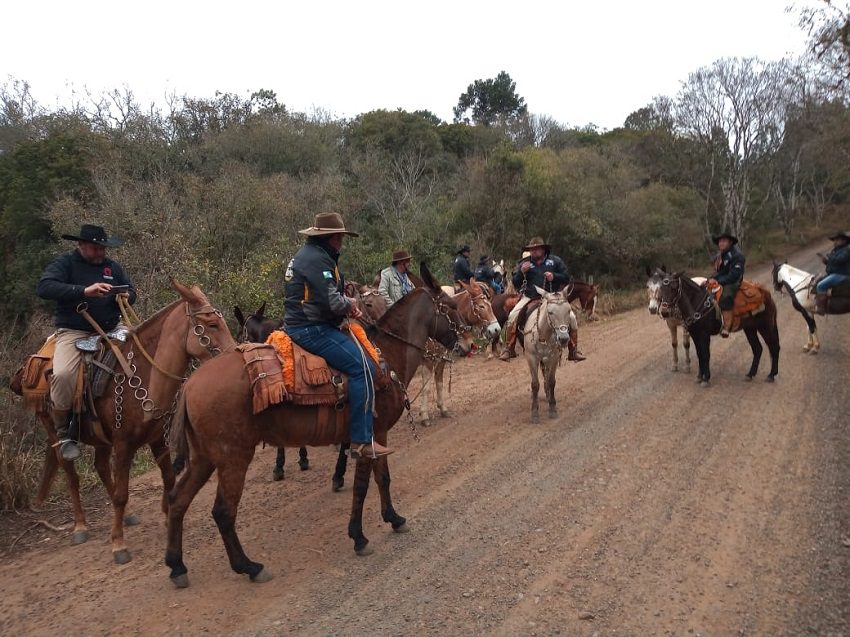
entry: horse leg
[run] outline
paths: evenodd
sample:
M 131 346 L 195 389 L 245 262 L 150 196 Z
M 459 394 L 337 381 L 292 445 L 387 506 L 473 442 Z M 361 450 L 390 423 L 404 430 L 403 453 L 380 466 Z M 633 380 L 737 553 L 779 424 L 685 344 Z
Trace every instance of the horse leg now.
M 697 380 L 704 387 L 709 385 L 710 381 L 710 335 L 706 332 L 699 332 L 695 335 L 692 335 L 697 353 L 699 372 Z
M 678 352 L 677 329 L 677 325 L 668 322 L 668 328 L 670 332 L 671 336 L 671 343 L 673 358 L 673 363 L 671 371 L 676 372 L 678 371 Z
M 544 368 L 544 374 L 546 385 L 546 392 L 548 399 L 549 405 L 548 418 L 555 418 L 557 415 L 555 392 L 556 374 L 557 366 L 554 360 L 548 363 L 548 369 Z
M 354 540 L 354 547 L 357 555 L 364 556 L 371 554 L 373 550 L 368 544 L 368 540 L 363 533 L 362 524 L 362 513 L 364 503 L 368 490 L 372 459 L 366 457 L 359 457 L 356 462 L 355 475 L 353 489 L 353 500 L 347 535 Z
M 299 447 L 299 459 L 298 464 L 301 471 L 305 471 L 309 469 L 309 462 L 307 448 L 305 447 Z
M 392 504 L 390 490 L 390 485 L 391 481 L 387 457 L 383 456 L 373 462 L 373 477 L 379 490 L 381 502 L 381 512 L 382 518 L 385 522 L 390 523 L 394 531 L 398 533 L 405 533 L 409 531 L 405 518 L 397 514 Z
M 285 476 L 284 468 L 285 464 L 285 447 L 278 447 L 276 455 L 275 466 L 273 470 L 273 480 L 278 481 L 283 480 Z
M 535 355 L 531 355 L 528 359 L 528 363 L 531 375 L 531 394 L 532 398 L 531 413 L 531 422 L 534 424 L 539 423 L 539 413 L 538 394 L 540 385 L 538 375 L 538 363 Z
M 778 373 L 779 356 L 780 348 L 780 343 L 778 329 L 774 321 L 773 325 L 764 326 L 758 330 L 768 348 L 771 359 L 771 369 L 767 377 L 767 382 L 774 382 L 775 377 Z
M 170 578 L 176 587 L 183 588 L 189 585 L 187 574 L 187 569 L 182 559 L 183 555 L 183 524 L 186 511 L 197 493 L 209 479 L 215 468 L 207 458 L 193 453 L 192 460 L 186 472 L 168 496 L 169 502 L 167 540 L 167 548 L 165 560 L 166 565 L 171 568 Z
M 49 495 L 51 487 L 59 466 L 56 450 L 52 446 L 49 441 L 46 446 L 44 459 L 43 470 L 39 488 L 34 502 L 31 508 L 35 510 L 40 510 L 43 506 L 45 501 Z
M 436 363 L 434 370 L 434 377 L 437 406 L 441 417 L 448 417 L 448 412 L 444 405 L 443 396 L 443 386 L 444 374 L 446 363 L 442 359 Z
M 690 352 L 691 340 L 689 332 L 682 326 L 682 336 L 683 348 L 685 356 L 685 372 L 690 374 L 691 368 L 691 363 Z
M 58 457 L 58 449 L 51 447 L 49 442 L 45 457 L 45 468 L 38 496 L 37 504 L 40 506 L 49 493 L 51 484 L 59 465 L 61 465 L 66 476 L 68 490 L 72 505 L 74 520 L 74 526 L 72 536 L 72 545 L 84 544 L 88 539 L 88 530 L 80 495 L 79 480 L 73 461 L 65 461 Z M 42 490 L 45 491 L 42 497 Z
M 751 367 L 746 377 L 747 381 L 751 381 L 757 373 L 763 348 L 759 340 L 756 328 L 749 327 L 751 328 L 744 328 L 744 331 L 751 348 L 753 356 Z
M 260 563 L 254 562 L 249 559 L 243 550 L 236 531 L 235 524 L 239 504 L 243 492 L 245 479 L 250 459 L 253 454 L 253 449 L 246 462 L 240 457 L 231 457 L 229 464 L 218 466 L 218 488 L 212 514 L 224 543 L 231 567 L 236 573 L 249 575 L 251 581 L 261 583 L 272 579 L 271 573 Z
M 174 488 L 175 480 L 175 475 L 168 448 L 163 437 L 161 436 L 148 445 L 159 467 L 163 483 L 163 494 L 161 504 L 162 511 L 167 517 L 168 511 L 168 494 Z M 131 515 L 125 518 L 125 525 L 132 525 L 132 521 L 135 516 Z
M 113 519 L 111 534 L 113 560 L 118 564 L 125 564 L 131 560 L 131 555 L 126 546 L 123 530 L 124 524 L 124 516 L 129 494 L 129 472 L 133 454 L 129 450 L 126 442 L 121 441 L 113 445 L 114 458 L 113 475 L 114 484 L 112 493 Z
M 332 489 L 335 493 L 343 489 L 344 483 L 344 476 L 346 471 L 348 456 L 347 454 L 350 448 L 350 440 L 341 444 L 336 464 L 335 471 L 332 477 Z
M 419 371 L 421 382 L 421 389 L 419 398 L 420 402 L 419 407 L 419 420 L 423 426 L 429 426 L 430 424 L 428 409 L 428 384 L 431 380 L 432 370 L 430 366 L 426 362 L 420 366 Z

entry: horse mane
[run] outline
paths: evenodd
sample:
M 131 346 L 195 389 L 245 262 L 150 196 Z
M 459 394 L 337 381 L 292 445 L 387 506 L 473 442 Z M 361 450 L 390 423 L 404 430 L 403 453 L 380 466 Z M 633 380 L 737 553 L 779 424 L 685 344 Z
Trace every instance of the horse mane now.
M 786 268 L 792 273 L 799 275 L 804 277 L 813 276 L 812 274 L 806 271 L 786 263 L 779 265 L 779 269 Z
M 135 332 L 146 347 L 150 345 L 150 339 L 143 337 L 150 332 L 150 327 L 162 322 L 176 307 L 180 303 L 187 302 L 181 298 L 170 303 L 157 311 L 138 325 L 132 328 L 131 331 Z

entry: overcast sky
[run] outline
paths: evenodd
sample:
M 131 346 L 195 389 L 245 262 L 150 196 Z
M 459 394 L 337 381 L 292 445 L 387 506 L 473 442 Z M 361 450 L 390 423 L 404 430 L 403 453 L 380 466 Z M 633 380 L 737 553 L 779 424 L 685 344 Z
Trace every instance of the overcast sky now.
M 675 95 L 688 73 L 723 56 L 775 58 L 802 53 L 806 36 L 798 26 L 798 11 L 784 12 L 791 0 L 707 0 L 579 1 L 554 0 L 393 2 L 364 0 L 301 2 L 202 2 L 178 0 L 46 2 L 33 0 L 7 3 L 2 12 L 4 24 L 0 38 L 0 84 L 12 77 L 29 83 L 36 98 L 49 108 L 67 102 L 71 89 L 97 92 L 128 86 L 141 102 L 163 102 L 167 93 L 211 98 L 216 90 L 246 96 L 259 88 L 271 89 L 291 111 L 323 109 L 340 118 L 380 108 L 428 109 L 449 122 L 459 97 L 474 80 L 495 77 L 502 69 L 510 74 L 532 113 L 546 114 L 567 125 L 595 124 L 608 129 L 621 125 L 628 114 L 645 105 L 656 95 Z

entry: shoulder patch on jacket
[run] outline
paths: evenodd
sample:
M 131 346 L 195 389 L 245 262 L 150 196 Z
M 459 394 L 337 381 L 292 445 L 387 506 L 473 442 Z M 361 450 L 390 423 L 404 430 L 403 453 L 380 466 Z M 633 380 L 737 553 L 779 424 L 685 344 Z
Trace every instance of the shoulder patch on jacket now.
M 330 271 L 324 271 L 322 272 L 324 279 L 328 279 L 333 280 L 334 278 L 334 274 Z

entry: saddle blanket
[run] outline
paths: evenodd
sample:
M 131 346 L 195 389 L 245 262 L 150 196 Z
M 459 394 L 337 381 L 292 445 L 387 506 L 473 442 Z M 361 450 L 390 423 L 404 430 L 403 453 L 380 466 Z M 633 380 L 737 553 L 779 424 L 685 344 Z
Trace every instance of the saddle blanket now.
M 754 316 L 765 310 L 765 301 L 769 294 L 762 286 L 755 282 L 744 279 L 740 287 L 735 296 L 733 310 L 733 322 L 730 331 L 738 331 L 741 326 L 741 319 L 750 316 Z M 708 283 L 709 290 L 713 293 L 716 301 L 719 301 L 723 288 L 712 279 Z

